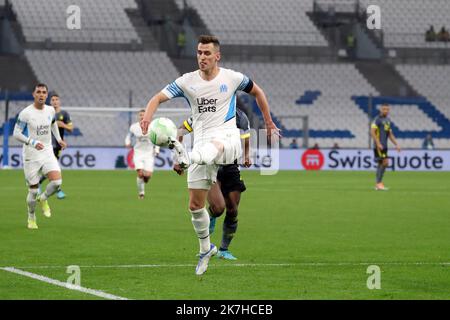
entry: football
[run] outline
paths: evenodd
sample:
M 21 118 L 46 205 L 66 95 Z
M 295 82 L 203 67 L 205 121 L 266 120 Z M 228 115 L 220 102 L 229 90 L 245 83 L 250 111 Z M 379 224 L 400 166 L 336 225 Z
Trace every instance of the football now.
M 157 118 L 152 121 L 150 125 L 149 131 L 150 135 L 150 139 L 153 144 L 162 147 L 167 147 L 171 139 L 176 139 L 177 133 L 177 128 L 173 121 L 168 118 L 163 117 Z

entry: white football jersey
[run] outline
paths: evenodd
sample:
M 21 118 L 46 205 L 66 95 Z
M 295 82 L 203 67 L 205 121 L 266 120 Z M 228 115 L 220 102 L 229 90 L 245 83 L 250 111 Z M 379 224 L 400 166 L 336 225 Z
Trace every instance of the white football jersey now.
M 43 150 L 37 150 L 34 146 L 23 144 L 23 159 L 26 161 L 42 160 L 48 157 L 54 157 L 51 137 L 52 135 L 51 128 L 52 124 L 55 120 L 55 110 L 52 106 L 44 105 L 42 110 L 37 109 L 33 103 L 19 113 L 16 125 L 19 127 L 23 135 L 30 138 L 41 142 L 45 146 Z
M 199 70 L 185 74 L 177 79 L 162 90 L 162 93 L 170 99 L 177 97 L 184 97 L 190 105 L 193 119 L 193 124 L 195 140 L 199 136 L 206 136 L 229 129 L 237 130 L 236 123 L 236 92 L 239 90 L 243 91 L 249 85 L 250 79 L 241 73 L 229 69 L 222 68 L 214 79 L 207 81 L 201 78 Z
M 127 144 L 131 144 L 131 140 L 134 136 L 135 140 L 135 144 L 133 146 L 135 153 L 151 153 L 153 156 L 153 152 L 159 152 L 159 147 L 153 145 L 150 139 L 150 131 L 145 135 L 143 135 L 139 122 L 136 122 L 131 125 L 127 136 L 125 142 Z

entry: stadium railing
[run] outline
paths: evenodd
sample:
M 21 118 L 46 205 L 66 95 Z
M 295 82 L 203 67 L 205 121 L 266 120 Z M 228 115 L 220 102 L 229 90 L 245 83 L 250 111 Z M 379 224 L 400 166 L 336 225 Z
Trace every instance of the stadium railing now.
M 71 30 L 53 27 L 40 27 L 32 26 L 34 27 L 22 26 L 22 30 L 28 42 L 43 42 L 50 39 L 52 42 L 73 43 L 130 43 L 135 42 L 139 44 L 142 42 L 133 28 L 98 28 L 84 27 L 79 30 Z

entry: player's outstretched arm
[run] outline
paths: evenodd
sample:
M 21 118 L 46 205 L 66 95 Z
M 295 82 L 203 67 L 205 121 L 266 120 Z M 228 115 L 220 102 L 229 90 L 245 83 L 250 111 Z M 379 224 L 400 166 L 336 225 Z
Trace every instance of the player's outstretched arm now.
M 392 130 L 390 130 L 389 134 L 389 138 L 396 148 L 396 149 L 399 153 L 401 150 L 400 146 L 399 146 L 398 142 L 397 142 Z
M 250 138 L 248 137 L 247 136 L 244 140 L 244 166 L 248 168 L 249 167 L 250 167 L 252 163 L 250 157 Z
M 265 94 L 263 90 L 255 83 L 253 83 L 253 85 L 252 89 L 249 93 L 255 97 L 256 99 L 257 104 L 262 113 L 266 127 L 268 131 L 268 135 L 275 134 L 279 136 L 281 136 L 279 127 L 277 128 L 271 117 L 269 104 Z
M 29 145 L 32 139 L 28 137 L 26 137 L 23 133 L 23 129 L 18 122 L 17 124 L 16 122 L 13 133 L 13 137 L 20 142 Z
M 129 131 L 125 139 L 125 145 L 127 148 L 131 148 L 132 147 L 131 143 L 132 133 Z
M 20 142 L 25 144 L 27 145 L 31 145 L 37 149 L 37 150 L 41 150 L 45 147 L 44 146 L 40 141 L 33 139 L 24 135 L 23 132 L 25 125 L 25 123 L 19 120 L 15 125 L 13 133 L 13 137 Z
M 179 142 L 183 142 L 184 135 L 189 134 L 190 132 L 190 131 L 186 129 L 184 122 L 179 128 L 178 126 L 177 133 L 177 139 Z
M 58 120 L 57 122 L 58 126 L 59 127 L 64 129 L 70 132 L 74 132 L 73 131 L 74 128 L 73 123 L 69 122 L 71 123 L 66 124 L 62 121 Z
M 54 121 L 51 126 L 51 131 L 59 145 L 64 149 L 68 146 L 67 145 L 62 139 L 59 132 L 59 128 L 57 123 L 58 122 Z
M 184 135 L 188 134 L 191 132 L 186 128 L 185 124 L 185 120 L 182 125 L 181 124 L 177 131 L 177 139 L 180 143 L 183 141 Z M 179 164 L 175 162 L 173 166 L 173 170 L 179 175 L 181 175 L 185 172 L 184 171 Z
M 381 151 L 383 148 L 383 146 L 382 146 L 378 136 L 377 137 L 376 131 L 377 129 L 373 127 L 372 127 L 370 132 L 371 132 L 372 139 L 375 141 L 376 147 L 378 149 Z
M 159 92 L 151 98 L 146 107 L 146 109 L 143 120 L 140 123 L 141 128 L 144 135 L 148 133 L 148 127 L 153 117 L 153 116 L 157 109 L 160 104 L 165 102 L 169 100 L 169 98 L 161 92 Z

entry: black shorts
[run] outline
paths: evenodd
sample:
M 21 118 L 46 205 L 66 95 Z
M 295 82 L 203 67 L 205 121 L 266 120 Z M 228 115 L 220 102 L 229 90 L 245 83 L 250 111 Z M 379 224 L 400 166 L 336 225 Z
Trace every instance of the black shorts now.
M 224 196 L 227 196 L 231 192 L 235 191 L 244 192 L 246 189 L 244 182 L 241 178 L 238 164 L 231 164 L 229 165 L 224 165 L 220 166 L 218 172 L 217 176 L 217 180 L 220 182 L 221 190 Z
M 388 149 L 386 148 L 381 150 L 381 152 L 378 152 L 378 149 L 375 148 L 374 151 L 374 157 L 377 162 L 381 161 L 386 158 L 388 158 Z
M 61 146 L 54 146 L 53 149 L 54 154 L 57 159 L 59 160 L 59 159 L 61 155 L 62 150 Z

